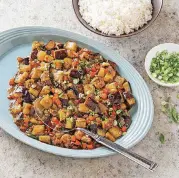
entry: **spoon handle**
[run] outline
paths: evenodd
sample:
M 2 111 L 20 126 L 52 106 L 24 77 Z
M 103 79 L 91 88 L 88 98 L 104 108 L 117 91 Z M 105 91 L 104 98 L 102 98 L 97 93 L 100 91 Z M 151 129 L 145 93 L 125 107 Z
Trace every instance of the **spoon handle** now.
M 158 166 L 157 163 L 156 163 L 145 158 L 119 145 L 103 137 L 93 133 L 88 130 L 81 128 L 76 128 L 76 130 L 80 130 L 82 131 L 93 138 L 94 139 L 99 143 L 100 143 L 105 146 L 119 153 L 124 156 L 140 165 L 149 170 L 150 170 L 152 173 L 157 166 Z
M 145 158 L 137 154 L 132 152 L 132 151 L 126 149 L 119 145 L 104 138 L 100 136 L 96 138 L 96 140 L 99 144 L 100 143 L 105 146 L 119 153 L 133 161 L 147 169 L 153 172 L 156 167 L 158 166 L 157 163 L 156 163 Z

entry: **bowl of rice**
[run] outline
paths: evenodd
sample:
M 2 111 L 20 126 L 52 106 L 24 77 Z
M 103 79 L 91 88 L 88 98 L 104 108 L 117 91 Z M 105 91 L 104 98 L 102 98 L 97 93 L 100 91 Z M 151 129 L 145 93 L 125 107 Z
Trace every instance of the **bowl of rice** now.
M 75 13 L 80 22 L 88 29 L 96 34 L 101 35 L 107 37 L 119 38 L 132 36 L 137 34 L 143 31 L 151 25 L 155 21 L 159 14 L 162 8 L 163 4 L 163 0 L 97 0 L 99 1 L 93 0 L 72 0 Z

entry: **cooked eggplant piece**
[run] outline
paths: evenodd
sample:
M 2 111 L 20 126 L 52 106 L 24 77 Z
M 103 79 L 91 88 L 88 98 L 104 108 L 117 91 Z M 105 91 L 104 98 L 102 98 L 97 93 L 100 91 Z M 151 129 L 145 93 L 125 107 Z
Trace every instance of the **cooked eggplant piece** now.
M 106 133 L 105 132 L 103 129 L 97 129 L 97 134 L 104 137 Z
M 34 83 L 34 79 L 29 79 L 25 81 L 25 85 L 24 86 L 29 89 Z
M 18 74 L 15 80 L 15 83 L 24 83 L 28 77 L 29 73 L 28 75 L 28 72 L 24 72 L 23 74 Z
M 132 122 L 131 118 L 128 116 L 122 116 L 124 117 L 125 125 L 125 126 L 129 128 Z
M 115 77 L 116 73 L 116 72 L 112 66 L 109 66 L 107 69 L 107 73 L 111 74 L 113 78 Z
M 125 83 L 125 78 L 118 76 L 116 76 L 115 79 L 116 83 L 117 81 L 119 85 L 123 85 L 124 81 Z
M 74 88 L 72 88 L 77 96 L 79 96 L 80 93 L 84 93 L 84 88 L 83 87 L 84 87 L 82 84 L 77 84 L 77 85 L 76 84 Z M 75 90 L 77 90 L 75 91 Z M 75 88 L 75 89 L 74 89 Z
M 84 103 L 80 103 L 78 106 L 79 113 L 80 112 L 85 113 L 89 113 L 89 109 Z
M 36 97 L 38 96 L 39 92 L 39 91 L 33 88 L 30 88 L 29 91 L 29 93 Z
M 108 89 L 109 93 L 116 93 L 117 92 L 117 88 L 115 82 L 111 83 L 106 85 L 106 89 Z
M 83 91 L 81 89 L 83 88 L 80 88 L 80 85 L 74 85 L 69 88 L 70 89 L 73 91 L 77 98 L 79 97 L 79 94 L 80 90 Z
M 31 118 L 30 121 L 32 124 L 38 124 L 39 123 L 37 119 L 33 118 Z
M 23 59 L 23 63 L 26 65 L 29 65 L 29 57 L 27 57 Z
M 123 85 L 123 89 L 124 88 L 126 92 L 131 92 L 131 90 L 129 82 L 125 82 Z
M 95 91 L 95 86 L 94 88 L 93 84 L 87 84 L 85 85 L 84 86 L 84 92 L 86 95 L 93 94 Z
M 47 50 L 51 50 L 51 49 L 55 48 L 55 42 L 51 40 L 45 45 L 45 47 Z
M 104 119 L 106 120 L 102 121 L 102 128 L 106 130 L 107 130 L 112 127 L 112 124 L 110 120 L 108 119 Z
M 61 136 L 60 141 L 62 143 L 67 147 L 70 145 L 71 139 L 71 135 L 69 134 L 65 134 Z
M 93 83 L 94 86 L 98 89 L 100 89 L 104 87 L 105 85 L 104 79 L 101 77 L 96 77 L 90 82 Z
M 64 44 L 64 48 L 68 50 L 75 51 L 76 52 L 77 51 L 77 47 L 78 47 L 76 43 L 74 42 L 69 42 L 71 41 L 67 42 Z
M 49 95 L 45 95 L 41 100 L 40 103 L 45 109 L 49 109 L 52 105 L 52 99 Z
M 65 45 L 59 42 L 56 42 L 56 48 L 58 49 L 62 49 L 64 46 Z
M 93 111 L 98 112 L 96 113 L 100 112 L 100 110 L 98 105 L 99 104 L 95 101 L 96 100 L 91 97 L 87 97 L 87 99 L 85 101 L 85 105 L 90 109 Z
M 46 135 L 42 135 L 44 136 L 39 136 L 39 141 L 50 144 L 51 143 L 51 139 L 50 136 Z
M 104 81 L 107 82 L 111 82 L 115 76 L 116 75 L 116 71 L 110 66 L 106 68 L 108 69 L 104 70 L 107 72 L 105 76 L 104 77 Z
M 135 103 L 135 99 L 131 93 L 129 92 L 125 92 L 123 93 L 124 97 L 129 105 L 130 106 L 134 105 Z
M 55 59 L 53 57 L 49 55 L 45 55 L 44 60 L 44 62 L 48 62 L 49 63 L 53 61 Z
M 34 79 L 39 79 L 42 73 L 42 70 L 39 68 L 34 68 L 31 73 L 31 78 Z
M 108 108 L 103 104 L 102 103 L 98 103 L 101 113 L 104 113 L 102 114 L 107 115 Z
M 117 105 L 121 104 L 122 101 L 123 103 L 123 98 L 121 94 L 119 93 L 121 92 L 116 92 L 118 93 L 110 94 L 109 93 L 108 98 L 111 104 L 117 104 Z
M 125 110 L 127 107 L 128 106 L 124 103 L 121 103 L 120 105 L 120 109 Z
M 112 140 L 110 141 L 114 142 L 117 140 L 115 138 L 111 133 L 107 132 L 105 135 L 107 139 Z
M 40 96 L 46 95 L 50 93 L 50 87 L 48 86 L 44 86 L 41 91 L 40 94 Z
M 38 59 L 37 58 L 38 50 L 36 49 L 34 49 L 31 54 L 30 57 L 32 60 Z
M 29 92 L 26 88 L 23 88 L 22 93 L 22 95 L 23 93 L 22 98 L 25 103 L 31 103 L 33 101 L 31 96 Z
M 81 139 L 81 141 L 89 144 L 92 140 L 90 137 L 85 135 L 85 137 L 84 135 Z
M 62 102 L 63 107 L 67 107 L 69 104 L 68 103 L 68 99 L 60 98 L 61 104 Z
M 74 125 L 74 120 L 71 116 L 71 118 L 67 118 L 66 121 L 65 128 L 68 129 L 72 129 Z
M 22 108 L 20 104 L 17 104 L 13 105 L 10 109 L 11 114 L 16 114 L 14 115 L 19 114 L 22 110 Z
M 64 68 L 66 69 L 70 69 L 72 65 L 72 59 L 70 58 L 64 58 Z
M 111 68 L 116 69 L 117 65 L 115 62 L 109 61 L 109 64 L 113 67 Z
M 44 109 L 45 109 L 40 103 L 41 99 L 39 98 L 35 100 L 33 104 L 34 104 L 34 108 L 38 113 L 41 117 L 43 114 Z
M 64 121 L 66 119 L 66 115 L 67 111 L 66 109 L 61 109 L 58 111 L 58 115 L 60 119 L 60 121 Z
M 62 69 L 63 65 L 64 64 L 60 61 L 62 60 L 53 60 L 53 63 L 55 67 L 55 69 L 59 69 L 58 70 Z
M 116 137 L 116 139 L 122 135 L 122 132 L 118 126 L 115 126 L 109 129 L 109 133 L 111 133 L 112 134 L 115 139 Z
M 72 69 L 70 73 L 70 77 L 75 78 L 80 78 L 81 76 L 81 75 L 78 70 L 74 69 Z
M 89 127 L 90 131 L 94 133 L 97 133 L 97 124 L 93 123 L 95 124 L 91 124 Z
M 75 93 L 72 89 L 68 90 L 67 89 L 67 94 L 69 99 L 77 99 L 77 97 Z
M 43 125 L 36 125 L 33 127 L 32 134 L 35 135 L 43 135 L 45 130 L 45 126 Z
M 32 104 L 26 103 L 24 103 L 23 106 L 23 114 L 27 115 L 30 114 L 30 109 L 31 111 Z
M 107 82 L 111 82 L 113 80 L 113 76 L 111 74 L 107 73 L 104 77 L 104 81 Z
M 98 73 L 98 76 L 103 77 L 105 76 L 105 68 L 101 67 Z
M 20 64 L 19 67 L 20 72 L 27 72 L 31 71 L 31 66 L 29 65 Z
M 60 50 L 55 50 L 52 52 L 52 56 L 56 59 L 61 59 L 61 60 L 67 57 L 67 50 L 65 49 L 58 49 Z
M 49 85 L 51 82 L 49 71 L 44 71 L 41 75 L 40 77 L 41 81 L 41 82 L 45 82 L 49 81 L 50 82 Z
M 76 121 L 76 127 L 82 128 L 86 128 L 86 120 L 83 118 L 78 118 Z
M 43 62 L 46 55 L 46 52 L 44 51 L 39 51 L 37 54 L 37 59 L 42 62 L 42 60 Z
M 82 138 L 85 134 L 81 131 L 76 131 L 74 135 L 75 135 L 76 139 L 81 140 Z

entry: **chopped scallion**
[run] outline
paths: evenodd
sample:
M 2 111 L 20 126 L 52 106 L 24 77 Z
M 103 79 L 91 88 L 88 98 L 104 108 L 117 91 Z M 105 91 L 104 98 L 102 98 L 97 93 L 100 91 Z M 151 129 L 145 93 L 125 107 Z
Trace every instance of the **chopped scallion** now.
M 151 75 L 159 80 L 164 83 L 175 83 L 179 82 L 179 53 L 173 52 L 174 53 L 169 53 L 169 52 L 165 50 L 166 51 L 158 52 L 156 56 L 156 57 L 153 58 L 151 64 L 150 69 Z

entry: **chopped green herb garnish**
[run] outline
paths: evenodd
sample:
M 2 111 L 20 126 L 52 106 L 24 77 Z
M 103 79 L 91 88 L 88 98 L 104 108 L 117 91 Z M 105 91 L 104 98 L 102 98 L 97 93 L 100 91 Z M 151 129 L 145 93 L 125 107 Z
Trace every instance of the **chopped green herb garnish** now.
M 59 97 L 62 97 L 64 93 L 62 91 L 59 95 Z
M 121 129 L 122 125 L 122 124 L 119 122 L 118 124 Z
M 162 144 L 166 143 L 165 142 L 165 138 L 163 134 L 160 134 L 159 139 Z
M 121 113 L 123 111 L 121 110 L 117 110 L 116 113 L 117 115 Z
M 112 110 L 113 112 L 113 108 L 109 108 L 110 113 Z
M 94 116 L 95 114 L 96 113 L 92 111 L 91 110 L 90 115 Z
M 179 123 L 179 113 L 177 111 L 176 107 L 172 104 L 168 102 L 162 102 L 162 110 L 161 108 L 162 112 L 163 112 L 168 116 L 169 122 L 173 122 L 172 121 L 176 123 Z
M 179 53 L 170 53 L 166 50 L 158 53 L 157 53 L 156 57 L 153 58 L 151 63 L 150 70 L 151 73 L 153 77 L 158 79 L 159 80 L 164 83 L 175 83 L 179 82 Z
M 73 79 L 73 83 L 76 84 L 80 83 L 79 82 L 79 79 L 75 79 L 77 78 Z
M 85 61 L 80 61 L 80 65 L 81 67 L 85 67 L 86 64 Z
M 123 136 L 127 134 L 127 132 L 123 132 L 122 134 Z
M 99 95 L 100 94 L 100 90 L 96 89 L 95 91 L 95 95 Z

